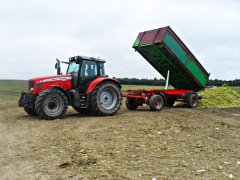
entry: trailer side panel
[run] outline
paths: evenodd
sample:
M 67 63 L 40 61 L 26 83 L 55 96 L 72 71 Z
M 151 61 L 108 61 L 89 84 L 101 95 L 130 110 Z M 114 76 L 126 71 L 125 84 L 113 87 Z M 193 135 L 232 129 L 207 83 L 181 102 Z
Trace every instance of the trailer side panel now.
M 134 43 L 133 48 L 141 54 L 161 75 L 166 78 L 167 71 L 170 70 L 170 82 L 175 88 L 180 89 L 203 89 L 207 82 L 209 75 L 199 62 L 191 52 L 178 37 L 173 31 L 170 27 L 165 27 L 157 29 L 143 32 L 140 32 L 138 36 Z

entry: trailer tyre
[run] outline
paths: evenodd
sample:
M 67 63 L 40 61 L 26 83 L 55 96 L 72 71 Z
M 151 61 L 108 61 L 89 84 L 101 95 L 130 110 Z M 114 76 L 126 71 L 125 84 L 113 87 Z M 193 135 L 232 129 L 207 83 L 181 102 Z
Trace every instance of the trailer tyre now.
M 197 107 L 199 98 L 197 94 L 193 93 L 189 93 L 191 94 L 188 94 L 186 98 L 186 102 L 189 108 L 196 108 Z
M 137 109 L 139 105 L 132 100 L 131 98 L 127 98 L 125 102 L 126 107 L 130 110 L 136 110 Z
M 60 119 L 64 117 L 66 113 L 68 106 L 68 102 L 67 98 L 64 94 L 64 93 L 59 90 L 55 89 L 52 89 L 44 91 L 37 96 L 35 104 L 36 110 L 36 111 L 40 119 L 52 120 L 55 119 Z
M 152 95 L 149 100 L 149 104 L 150 110 L 154 111 L 158 111 L 162 110 L 162 109 L 164 105 L 164 100 L 162 96 L 160 95 L 154 94 L 156 95 Z
M 107 116 L 114 115 L 119 110 L 122 103 L 122 98 L 120 89 L 117 85 L 116 83 L 108 82 L 104 82 L 106 83 L 102 83 L 96 87 L 95 88 L 92 93 L 90 99 L 90 109 L 92 114 L 94 115 L 103 116 Z
M 28 115 L 33 116 L 37 116 L 37 115 L 36 111 L 34 107 L 32 108 L 28 107 L 24 107 L 24 110 Z

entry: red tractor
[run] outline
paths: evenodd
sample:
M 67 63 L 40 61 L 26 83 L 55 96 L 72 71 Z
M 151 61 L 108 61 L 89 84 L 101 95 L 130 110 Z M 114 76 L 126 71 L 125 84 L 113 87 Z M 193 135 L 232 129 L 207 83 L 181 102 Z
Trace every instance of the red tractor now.
M 105 60 L 82 56 L 70 57 L 68 62 L 63 62 L 68 64 L 66 75 L 62 75 L 60 71 L 60 62 L 58 59 L 55 67 L 58 71 L 58 75 L 29 79 L 28 82 L 28 92 L 22 92 L 21 96 L 18 103 L 20 107 L 23 107 L 26 112 L 31 116 L 39 116 L 40 119 L 53 120 L 51 119 L 63 118 L 67 111 L 68 106 L 71 105 L 77 112 L 85 114 L 90 113 L 94 115 L 104 116 L 113 115 L 119 110 L 122 102 L 121 91 L 121 86 L 117 79 L 106 77 L 104 67 Z

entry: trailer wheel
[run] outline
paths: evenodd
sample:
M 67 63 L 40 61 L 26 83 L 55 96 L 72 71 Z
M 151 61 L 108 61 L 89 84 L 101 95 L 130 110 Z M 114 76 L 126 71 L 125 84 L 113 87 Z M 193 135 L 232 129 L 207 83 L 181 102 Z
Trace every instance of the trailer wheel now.
M 198 99 L 199 101 L 198 95 L 194 93 L 189 93 L 191 94 L 188 94 L 186 98 L 186 102 L 189 108 L 196 108 L 198 104 Z
M 127 98 L 125 102 L 126 107 L 130 110 L 136 110 L 137 109 L 139 105 L 132 100 L 131 98 Z
M 37 116 L 37 115 L 36 111 L 34 107 L 32 108 L 28 107 L 24 107 L 24 110 L 28 115 L 33 116 Z
M 38 114 L 40 119 L 52 120 L 54 119 L 63 118 L 65 115 L 68 107 L 68 103 L 67 98 L 64 94 L 64 93 L 59 90 L 55 89 L 52 89 L 44 91 L 37 96 L 35 104 L 37 114 Z
M 149 100 L 149 104 L 150 110 L 155 111 L 159 111 L 163 108 L 164 104 L 164 100 L 162 96 L 157 94 L 153 95 L 152 95 Z
M 118 86 L 114 83 L 110 82 L 105 82 L 107 83 L 103 83 L 97 86 L 93 91 L 90 98 L 90 109 L 92 114 L 100 116 L 105 116 L 114 115 L 119 110 L 122 103 L 122 99 L 121 92 Z

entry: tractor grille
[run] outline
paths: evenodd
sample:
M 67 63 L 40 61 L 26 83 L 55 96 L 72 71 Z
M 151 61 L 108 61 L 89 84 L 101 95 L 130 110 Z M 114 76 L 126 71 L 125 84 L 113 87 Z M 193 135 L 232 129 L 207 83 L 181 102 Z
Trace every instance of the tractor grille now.
M 36 82 L 32 81 L 28 81 L 28 90 L 31 90 L 29 89 L 34 88 L 34 83 Z

